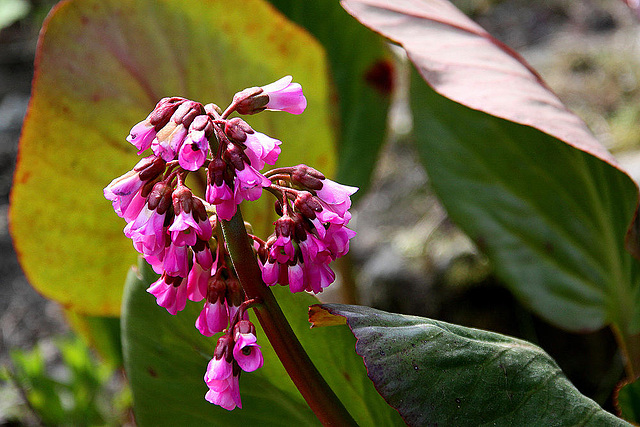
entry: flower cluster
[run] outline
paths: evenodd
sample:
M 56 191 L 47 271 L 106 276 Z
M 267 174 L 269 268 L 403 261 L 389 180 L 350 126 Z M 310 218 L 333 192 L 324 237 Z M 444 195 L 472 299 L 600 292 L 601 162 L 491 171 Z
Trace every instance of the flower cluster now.
M 318 171 L 305 165 L 299 165 L 295 167 L 274 169 L 267 174 L 275 182 L 269 190 L 280 195 L 278 207 L 282 216 L 275 223 L 275 230 L 266 243 L 267 258 L 262 265 L 262 276 L 266 284 L 271 285 L 278 283 L 289 286 L 292 292 L 306 291 L 318 293 L 334 281 L 335 275 L 329 266 L 330 262 L 347 253 L 349 249 L 349 241 L 356 233 L 346 227 L 351 217 L 348 211 L 351 203 L 350 197 L 358 188 L 342 185 L 327 179 Z
M 262 366 L 262 356 L 256 343 L 255 328 L 249 321 L 246 309 L 257 302 L 245 293 L 230 263 L 220 224 L 233 218 L 241 202 L 259 199 L 265 189 L 277 198 L 276 211 L 281 217 L 275 222 L 275 233 L 265 242 L 253 235 L 254 246 L 265 283 L 288 285 L 292 292 L 308 291 L 318 293 L 334 281 L 335 276 L 328 263 L 346 253 L 354 232 L 348 229 L 350 197 L 357 189 L 333 182 L 316 170 L 304 165 L 263 171 L 267 165 L 274 166 L 281 152 L 281 142 L 255 130 L 240 117 L 229 117 L 233 112 L 248 115 L 268 110 L 301 114 L 307 103 L 300 86 L 288 76 L 269 85 L 245 89 L 235 95 L 231 104 L 223 111 L 214 104 L 204 104 L 179 97 L 161 99 L 146 119 L 132 127 L 127 140 L 138 149 L 138 155 L 150 150 L 152 154 L 139 161 L 132 170 L 113 180 L 104 190 L 104 196 L 112 202 L 115 212 L 125 220 L 124 234 L 132 240 L 134 247 L 160 276 L 147 290 L 156 297 L 157 303 L 173 315 L 186 308 L 187 300 L 204 303 L 195 327 L 206 337 L 222 332 L 204 379 L 209 388 L 206 399 L 227 409 L 241 407 L 238 383 L 239 371 L 252 371 Z M 202 196 L 195 195 L 185 182 L 190 173 L 207 185 Z

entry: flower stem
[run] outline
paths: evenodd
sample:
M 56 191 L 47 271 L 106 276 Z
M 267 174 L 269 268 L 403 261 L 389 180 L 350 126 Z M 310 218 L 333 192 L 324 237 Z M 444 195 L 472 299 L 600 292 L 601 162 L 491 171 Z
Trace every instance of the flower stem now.
M 354 420 L 321 375 L 301 345 L 286 319 L 271 290 L 264 284 L 259 266 L 250 244 L 251 240 L 247 234 L 240 209 L 230 221 L 221 221 L 222 228 L 227 245 L 235 270 L 248 298 L 260 300 L 262 303 L 253 307 L 266 335 L 287 372 L 307 403 L 323 425 L 330 426 L 358 426 Z

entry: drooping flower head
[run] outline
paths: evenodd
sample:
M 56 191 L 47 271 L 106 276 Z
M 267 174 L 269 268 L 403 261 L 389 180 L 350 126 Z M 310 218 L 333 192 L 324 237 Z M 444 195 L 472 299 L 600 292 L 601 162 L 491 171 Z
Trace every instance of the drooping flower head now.
M 130 171 L 112 181 L 104 190 L 104 197 L 111 201 L 115 212 L 125 220 L 124 234 L 132 240 L 134 247 L 160 276 L 147 290 L 166 311 L 173 315 L 185 309 L 187 301 L 202 302 L 202 309 L 195 323 L 196 328 L 207 337 L 220 334 L 213 356 L 207 367 L 204 379 L 208 389 L 204 399 L 228 410 L 241 407 L 239 376 L 242 371 L 250 372 L 262 367 L 263 357 L 254 326 L 249 320 L 247 309 L 260 301 L 243 288 L 231 263 L 223 232 L 225 222 L 234 219 L 241 203 L 255 201 L 267 192 L 277 197 L 276 212 L 282 217 L 276 221 L 273 235 L 265 241 L 248 231 L 265 283 L 287 285 L 292 292 L 320 292 L 334 280 L 335 275 L 328 264 L 348 251 L 349 241 L 356 233 L 346 227 L 350 219 L 351 195 L 358 189 L 327 180 L 322 173 L 305 165 L 264 171 L 267 165 L 275 165 L 281 153 L 282 141 L 255 130 L 241 117 L 229 117 L 234 113 L 248 115 L 267 110 L 301 114 L 308 104 L 300 86 L 287 76 L 275 82 L 259 87 L 251 87 L 235 94 L 230 105 L 224 111 L 214 104 L 203 104 L 180 97 L 162 98 L 145 119 L 133 126 L 126 140 L 138 149 L 138 155 L 150 148 L 153 154 L 143 159 Z M 206 186 L 203 194 L 195 194 L 189 186 L 194 182 Z

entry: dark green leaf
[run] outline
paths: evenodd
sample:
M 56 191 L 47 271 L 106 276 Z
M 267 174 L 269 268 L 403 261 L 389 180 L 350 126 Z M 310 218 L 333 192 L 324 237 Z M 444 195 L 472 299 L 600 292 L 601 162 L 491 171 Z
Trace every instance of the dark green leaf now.
M 424 318 L 388 313 L 366 307 L 335 304 L 323 304 L 322 308 L 335 315 L 345 317 L 349 327 L 357 339 L 356 352 L 363 357 L 369 376 L 378 390 L 388 403 L 397 409 L 409 425 L 478 426 L 621 426 L 627 424 L 601 408 L 594 402 L 581 394 L 565 377 L 555 362 L 541 349 L 527 342 L 494 333 L 449 324 Z

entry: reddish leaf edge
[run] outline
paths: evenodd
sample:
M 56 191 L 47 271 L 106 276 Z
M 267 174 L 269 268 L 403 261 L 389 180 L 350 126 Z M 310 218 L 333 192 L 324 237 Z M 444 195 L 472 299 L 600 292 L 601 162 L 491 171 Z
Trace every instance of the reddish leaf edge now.
M 566 139 L 527 123 L 520 122 L 493 113 L 484 109 L 470 106 L 461 101 L 451 98 L 435 87 L 421 71 L 418 63 L 413 57 L 412 53 L 405 49 L 408 58 L 415 67 L 427 85 L 440 95 L 457 103 L 480 112 L 538 130 L 551 136 L 559 141 L 596 158 L 606 163 L 626 176 L 628 180 L 632 182 L 636 188 L 636 207 L 625 235 L 625 249 L 636 259 L 640 261 L 640 187 L 633 177 L 620 165 L 612 154 L 600 144 L 593 150 L 584 149 Z M 520 63 L 531 74 L 533 78 L 556 98 L 558 97 L 550 88 L 534 68 L 517 52 L 493 36 L 472 20 L 467 18 L 474 28 L 473 30 L 445 20 L 438 20 L 426 14 L 419 17 L 452 27 L 480 37 L 495 45 L 506 54 Z M 366 24 L 349 6 L 350 3 L 358 3 L 374 7 L 385 7 L 390 3 L 379 0 L 340 0 L 341 6 L 353 17 L 364 26 L 404 49 L 403 43 Z M 410 14 L 414 13 L 394 4 L 394 12 Z M 444 1 L 455 8 L 449 1 Z M 568 109 L 563 107 L 572 114 Z

